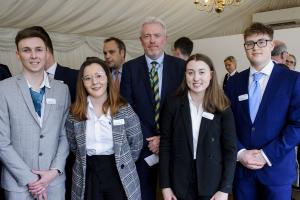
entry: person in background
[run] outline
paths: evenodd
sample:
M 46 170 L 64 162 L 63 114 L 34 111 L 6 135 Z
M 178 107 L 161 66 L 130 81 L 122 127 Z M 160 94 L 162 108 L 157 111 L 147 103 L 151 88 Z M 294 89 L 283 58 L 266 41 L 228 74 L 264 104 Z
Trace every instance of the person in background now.
M 284 65 L 286 64 L 286 60 L 288 56 L 288 53 L 286 44 L 284 42 L 277 40 L 272 41 L 274 42 L 274 47 L 271 53 L 271 58 L 275 63 L 280 64 L 284 64 Z
M 237 163 L 233 188 L 234 200 L 256 200 L 260 199 L 271 200 L 291 200 L 291 186 L 296 178 L 296 169 L 295 146 L 299 144 L 300 140 L 300 74 L 285 67 L 281 64 L 274 63 L 271 59 L 271 53 L 274 47 L 273 38 L 273 28 L 260 23 L 254 23 L 244 31 L 244 48 L 248 59 L 250 63 L 250 67 L 233 77 L 228 83 L 227 95 L 231 101 L 231 105 L 235 118 L 238 148 Z
M 154 200 L 156 195 L 157 181 L 158 174 L 157 167 L 160 138 L 159 118 L 160 112 L 160 108 L 163 104 L 166 97 L 173 93 L 180 84 L 183 78 L 184 70 L 184 60 L 170 56 L 164 53 L 164 49 L 167 39 L 165 24 L 159 19 L 154 17 L 150 17 L 145 20 L 142 25 L 140 34 L 140 40 L 146 54 L 125 63 L 122 73 L 122 77 L 120 91 L 121 95 L 127 100 L 139 117 L 141 121 L 142 130 L 144 138 L 144 145 L 140 157 L 137 162 L 137 168 L 141 184 L 142 200 Z M 156 162 L 147 162 L 148 159 L 152 160 L 151 157 Z
M 72 200 L 141 200 L 140 186 L 139 179 L 136 169 L 135 162 L 138 158 L 143 144 L 142 134 L 139 119 L 131 107 L 119 94 L 115 88 L 109 68 L 105 62 L 95 57 L 89 57 L 82 65 L 80 69 L 77 84 L 76 100 L 72 106 L 66 124 L 67 135 L 71 150 L 76 156 L 76 160 L 73 167 Z
M 187 60 L 185 72 L 185 77 L 180 87 L 177 95 L 167 99 L 162 111 L 161 122 L 160 164 L 160 181 L 163 194 L 165 200 L 172 200 L 176 199 L 189 200 L 228 200 L 228 192 L 231 192 L 234 175 L 236 160 L 236 137 L 234 120 L 229 101 L 218 84 L 215 68 L 210 58 L 202 54 L 194 54 Z
M 185 37 L 182 37 L 178 39 L 174 42 L 173 56 L 180 58 L 186 61 L 189 57 L 191 54 L 193 50 L 193 43 L 189 38 Z
M 7 65 L 1 64 L 0 65 L 0 81 L 5 79 L 11 77 L 12 75 Z
M 291 70 L 295 70 L 296 64 L 296 58 L 293 54 L 289 54 L 287 58 L 286 59 L 286 64 L 289 68 Z
M 17 33 L 15 40 L 17 51 L 17 57 L 22 63 L 23 69 L 21 74 L 4 80 L 0 82 L 0 156 L 3 166 L 1 178 L 1 185 L 5 192 L 5 199 L 10 200 L 17 200 L 24 199 L 29 200 L 38 199 L 61 200 L 65 200 L 65 175 L 64 171 L 66 159 L 69 152 L 69 148 L 65 131 L 65 121 L 69 110 L 70 102 L 70 97 L 67 86 L 59 81 L 49 78 L 44 70 L 45 68 L 48 50 L 46 45 L 47 39 L 39 31 L 29 28 L 25 28 Z
M 237 68 L 237 64 L 236 60 L 234 56 L 229 56 L 224 59 L 224 63 L 225 69 L 226 69 L 228 73 L 225 76 L 223 82 L 223 90 L 225 91 L 226 89 L 227 81 L 232 77 L 237 74 L 238 74 L 238 72 L 236 68 Z
M 106 64 L 109 66 L 112 73 L 113 79 L 117 89 L 119 90 L 121 80 L 122 68 L 125 61 L 126 51 L 126 47 L 123 41 L 118 38 L 112 37 L 111 37 L 104 40 L 103 52 Z

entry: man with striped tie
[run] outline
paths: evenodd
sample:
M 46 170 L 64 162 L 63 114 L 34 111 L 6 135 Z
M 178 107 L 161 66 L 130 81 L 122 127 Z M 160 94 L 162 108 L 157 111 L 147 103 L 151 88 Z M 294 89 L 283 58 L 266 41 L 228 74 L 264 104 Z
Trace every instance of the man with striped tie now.
M 150 17 L 145 20 L 142 25 L 140 39 L 145 54 L 124 64 L 120 89 L 121 95 L 126 98 L 140 118 L 144 140 L 144 146 L 139 159 L 136 164 L 141 184 L 142 200 L 154 200 L 156 194 L 157 172 L 157 165 L 150 166 L 144 159 L 154 154 L 158 154 L 159 150 L 160 135 L 159 126 L 159 113 L 165 99 L 177 89 L 183 78 L 184 72 L 184 61 L 164 53 L 164 49 L 167 39 L 165 24 L 159 19 L 154 17 Z

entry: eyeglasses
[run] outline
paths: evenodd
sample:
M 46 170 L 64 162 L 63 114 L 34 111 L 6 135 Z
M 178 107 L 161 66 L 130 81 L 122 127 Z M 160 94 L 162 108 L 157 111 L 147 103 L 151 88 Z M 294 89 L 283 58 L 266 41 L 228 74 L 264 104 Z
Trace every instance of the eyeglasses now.
M 267 46 L 267 42 L 269 42 L 273 40 L 269 40 L 261 39 L 256 42 L 252 41 L 248 41 L 244 43 L 244 46 L 246 50 L 249 50 L 254 48 L 255 46 L 255 44 L 260 48 L 266 47 Z
M 103 81 L 107 78 L 106 77 L 105 73 L 96 73 L 98 74 L 83 76 L 82 79 L 84 82 L 90 83 L 94 80 L 98 81 L 96 82 Z

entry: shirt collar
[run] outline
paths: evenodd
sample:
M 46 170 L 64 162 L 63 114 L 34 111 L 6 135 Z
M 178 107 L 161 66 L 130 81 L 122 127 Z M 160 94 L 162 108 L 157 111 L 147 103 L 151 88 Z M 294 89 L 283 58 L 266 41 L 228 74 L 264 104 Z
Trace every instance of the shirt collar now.
M 154 60 L 150 58 L 146 55 L 145 56 L 148 68 L 149 68 L 150 71 L 152 67 L 152 66 L 151 62 L 155 61 L 159 63 L 158 64 L 156 67 L 157 69 L 161 66 L 162 66 L 164 58 L 164 52 L 158 59 Z
M 274 66 L 274 64 L 271 59 L 268 64 L 261 69 L 263 70 L 259 71 L 265 75 L 270 76 Z M 250 66 L 250 76 L 251 78 L 253 74 L 257 72 L 259 72 L 252 66 Z
M 91 100 L 90 96 L 88 96 L 87 99 L 88 106 L 87 104 L 88 108 L 88 109 L 90 112 L 94 112 L 94 108 L 92 103 Z M 104 117 L 108 119 L 109 120 L 111 120 L 110 109 L 108 109 L 108 111 L 106 115 L 102 115 L 100 118 Z
M 40 86 L 39 87 L 40 89 L 44 87 L 44 86 L 48 88 L 51 88 L 48 77 L 46 72 L 44 70 L 43 76 L 43 80 Z M 26 80 L 28 87 L 31 88 L 32 87 L 31 84 L 27 81 L 29 80 Z
M 229 74 L 229 76 L 233 76 L 237 71 L 238 70 L 234 70 L 233 72 Z
M 54 77 L 55 73 L 57 66 L 57 62 L 55 62 L 49 69 L 48 67 L 47 73 L 52 74 Z

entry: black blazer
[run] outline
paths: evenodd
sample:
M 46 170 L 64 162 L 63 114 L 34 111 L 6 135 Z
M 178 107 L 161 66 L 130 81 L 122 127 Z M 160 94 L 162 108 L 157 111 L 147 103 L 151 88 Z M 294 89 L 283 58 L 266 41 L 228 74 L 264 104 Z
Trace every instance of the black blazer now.
M 198 196 L 213 196 L 218 190 L 227 193 L 231 191 L 235 168 L 236 160 L 236 136 L 234 118 L 231 109 L 229 108 L 220 113 L 216 112 L 212 120 L 202 117 L 197 147 L 196 165 L 198 190 Z M 188 190 L 190 182 L 192 180 L 193 152 L 192 126 L 189 103 L 187 95 L 173 97 L 167 100 L 162 111 L 161 120 L 161 126 L 160 155 L 159 159 L 160 167 L 160 181 L 162 189 L 170 187 L 173 191 L 177 198 L 184 198 Z
M 10 71 L 8 67 L 9 66 L 3 65 L 5 64 L 0 64 L 0 81 L 10 77 L 12 76 Z
M 76 92 L 76 85 L 78 73 L 80 71 L 73 69 L 57 64 L 57 67 L 55 72 L 54 79 L 63 81 L 66 85 L 67 84 L 70 92 L 71 98 L 71 100 L 72 104 L 75 100 Z

